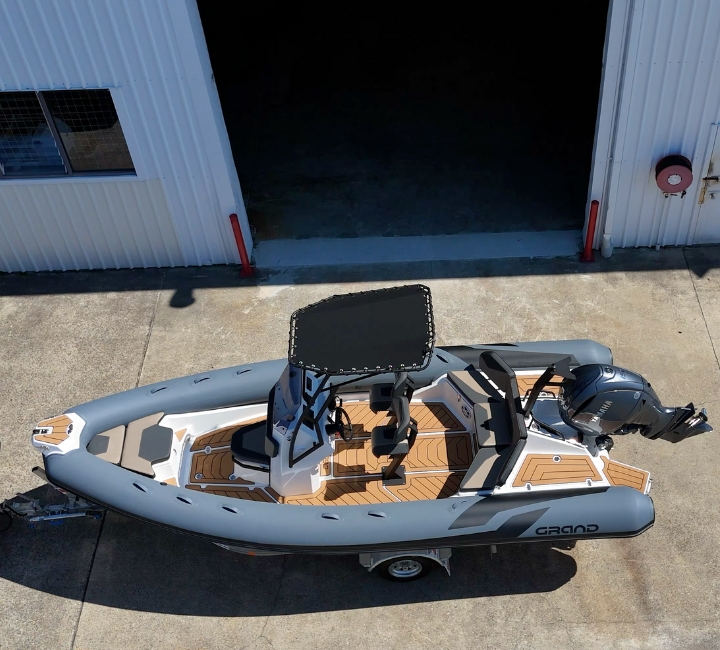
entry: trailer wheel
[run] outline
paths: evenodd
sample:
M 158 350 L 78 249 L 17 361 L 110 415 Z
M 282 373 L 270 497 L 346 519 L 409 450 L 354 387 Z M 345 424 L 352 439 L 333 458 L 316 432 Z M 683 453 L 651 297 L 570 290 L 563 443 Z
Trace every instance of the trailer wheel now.
M 0 512 L 0 532 L 4 532 L 8 530 L 11 526 L 13 521 L 12 517 L 9 513 L 5 512 Z
M 424 557 L 414 556 L 405 556 L 387 560 L 378 565 L 376 569 L 380 576 L 391 581 L 404 582 L 409 582 L 425 576 L 431 571 L 436 563 L 432 560 Z

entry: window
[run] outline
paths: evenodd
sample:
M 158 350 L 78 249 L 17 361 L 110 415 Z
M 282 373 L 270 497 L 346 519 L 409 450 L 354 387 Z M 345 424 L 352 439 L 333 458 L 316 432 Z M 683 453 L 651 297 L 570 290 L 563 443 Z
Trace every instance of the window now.
M 0 174 L 9 177 L 36 176 L 48 176 L 66 173 L 62 158 L 44 115 L 36 94 L 25 92 L 0 93 Z
M 134 173 L 134 167 L 109 90 L 64 90 L 40 92 L 0 92 L 0 178 L 41 177 L 80 174 L 115 174 Z

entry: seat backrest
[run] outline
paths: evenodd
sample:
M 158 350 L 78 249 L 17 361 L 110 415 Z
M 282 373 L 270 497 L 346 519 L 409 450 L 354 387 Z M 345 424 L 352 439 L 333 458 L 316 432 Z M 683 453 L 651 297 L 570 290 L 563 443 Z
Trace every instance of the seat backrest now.
M 527 439 L 527 435 L 520 396 L 516 378 L 514 371 L 494 351 L 486 351 L 480 355 L 478 367 L 504 392 L 507 409 L 508 424 L 512 435 L 512 444 L 516 444 L 521 440 Z
M 482 353 L 478 361 L 477 368 L 468 368 L 466 377 L 460 373 L 449 373 L 448 378 L 469 400 L 484 402 L 491 414 L 488 424 L 494 435 L 479 449 L 461 484 L 460 489 L 477 490 L 487 490 L 505 483 L 524 447 L 527 435 L 515 373 L 501 358 L 492 351 Z M 479 420 L 481 414 L 476 411 L 475 418 L 479 434 L 483 425 Z M 489 384 L 488 379 L 504 394 L 504 398 Z
M 394 396 L 392 400 L 392 408 L 397 420 L 397 432 L 395 436 L 396 441 L 404 440 L 407 436 L 408 431 L 410 424 L 410 414 L 409 401 L 407 397 L 403 395 L 399 396 Z
M 269 393 L 267 414 L 265 426 L 265 443 L 264 441 L 265 454 L 270 458 L 275 458 L 279 451 L 279 445 L 273 436 L 274 428 L 274 419 L 275 397 L 278 385 L 275 383 Z
M 523 450 L 528 436 L 523 413 L 516 377 L 514 372 L 499 355 L 492 351 L 487 351 L 480 354 L 479 367 L 504 391 L 511 434 L 512 434 L 511 451 L 497 479 L 497 486 L 504 484 L 512 471 Z
M 396 443 L 407 439 L 410 429 L 411 422 L 410 409 L 410 400 L 412 396 L 412 388 L 408 382 L 408 376 L 407 372 L 397 372 L 396 379 L 392 391 L 392 410 L 397 420 L 397 429 L 394 438 Z

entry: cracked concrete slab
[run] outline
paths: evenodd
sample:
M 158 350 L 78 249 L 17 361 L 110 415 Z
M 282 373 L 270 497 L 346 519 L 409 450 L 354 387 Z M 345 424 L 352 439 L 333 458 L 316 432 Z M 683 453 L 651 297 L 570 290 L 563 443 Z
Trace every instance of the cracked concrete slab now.
M 0 276 L 0 326 L 2 333 L 0 348 L 0 400 L 4 409 L 0 427 L 0 501 L 14 496 L 17 491 L 44 500 L 53 495 L 30 470 L 33 466 L 42 464 L 42 456 L 30 445 L 30 431 L 37 422 L 91 398 L 133 387 L 137 380 L 163 271 L 141 273 L 120 271 L 113 274 L 81 273 Z M 101 523 L 90 519 L 66 521 L 59 529 L 45 525 L 34 531 L 19 521 L 7 532 L 0 535 L 0 648 L 58 649 L 70 647 L 76 625 Z
M 686 249 L 685 254 L 693 283 L 707 329 L 713 344 L 715 355 L 717 360 L 720 346 L 720 271 L 717 266 L 720 262 L 720 250 L 716 247 L 703 247 L 692 249 Z
M 389 584 L 360 568 L 356 557 L 248 557 L 229 553 L 206 542 L 110 514 L 105 521 L 74 640 L 76 648 L 165 647 L 329 648 L 480 647 L 505 648 L 626 648 L 712 648 L 720 645 L 720 550 L 716 543 L 720 527 L 714 515 L 720 488 L 714 485 L 717 433 L 673 445 L 630 436 L 616 438 L 615 458 L 651 470 L 657 519 L 653 529 L 635 539 L 580 542 L 573 549 L 557 549 L 545 544 L 500 547 L 493 559 L 483 547 L 455 551 L 450 579 L 438 570 L 420 582 L 404 585 Z M 302 269 L 266 276 L 258 283 L 237 280 L 237 269 L 182 269 L 165 271 L 163 289 L 143 297 L 158 306 L 140 309 L 146 327 L 153 323 L 140 380 L 143 384 L 210 368 L 285 356 L 288 322 L 291 311 L 330 294 L 423 280 L 432 288 L 439 344 L 589 337 L 612 346 L 616 363 L 644 373 L 667 405 L 707 404 L 712 423 L 720 387 L 720 370 L 713 350 L 714 312 L 720 303 L 718 248 L 687 251 L 618 251 L 611 259 L 584 266 L 572 260 L 517 260 L 449 265 L 416 265 L 406 268 Z M 16 572 L 0 584 L 3 595 L 17 588 L 41 592 L 40 612 L 62 597 L 78 609 L 78 592 L 63 592 L 39 579 L 29 587 Z M 114 390 L 97 356 L 85 362 L 78 347 L 70 356 L 72 363 L 87 365 L 94 380 L 79 384 L 77 401 Z M 139 335 L 108 340 L 109 354 L 138 359 L 145 341 Z M 99 296 L 89 307 L 102 321 L 112 319 Z M 22 457 L 10 474 L 26 473 L 28 460 Z M 43 297 L 35 296 L 37 318 L 43 321 Z M 89 567 L 89 557 L 78 552 L 78 566 Z M 92 531 L 78 533 L 93 548 Z M 73 638 L 66 634 L 58 647 L 68 646 Z M 53 567 L 37 555 L 36 563 Z

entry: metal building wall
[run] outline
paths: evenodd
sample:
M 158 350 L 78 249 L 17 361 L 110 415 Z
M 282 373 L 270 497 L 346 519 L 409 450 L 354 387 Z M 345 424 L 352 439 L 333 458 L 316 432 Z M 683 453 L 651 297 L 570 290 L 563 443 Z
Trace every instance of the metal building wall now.
M 612 12 L 625 23 L 624 34 L 616 29 L 615 42 L 605 47 L 620 53 L 617 62 L 610 56 L 610 66 L 620 65 L 623 69 L 617 74 L 617 68 L 606 68 L 603 92 L 607 97 L 615 95 L 615 106 L 600 109 L 613 111 L 612 125 L 599 139 L 607 138 L 610 153 L 606 174 L 595 170 L 591 198 L 600 198 L 604 220 L 595 243 L 599 245 L 602 233 L 611 234 L 613 246 L 621 247 L 692 244 L 698 213 L 698 200 L 705 155 L 712 125 L 720 119 L 720 3 L 716 0 L 613 0 Z M 668 154 L 681 154 L 692 160 L 694 181 L 684 198 L 674 197 L 665 198 L 656 185 L 654 175 L 655 164 Z M 614 73 L 617 78 L 617 89 L 610 88 Z M 596 150 L 603 144 L 599 140 Z
M 0 0 L 0 87 L 1 91 L 94 88 L 110 88 L 138 177 L 83 178 L 79 176 L 48 180 L 0 180 L 0 270 L 15 271 L 219 264 L 238 261 L 227 214 L 238 212 L 248 243 L 250 233 L 211 70 L 195 0 Z

